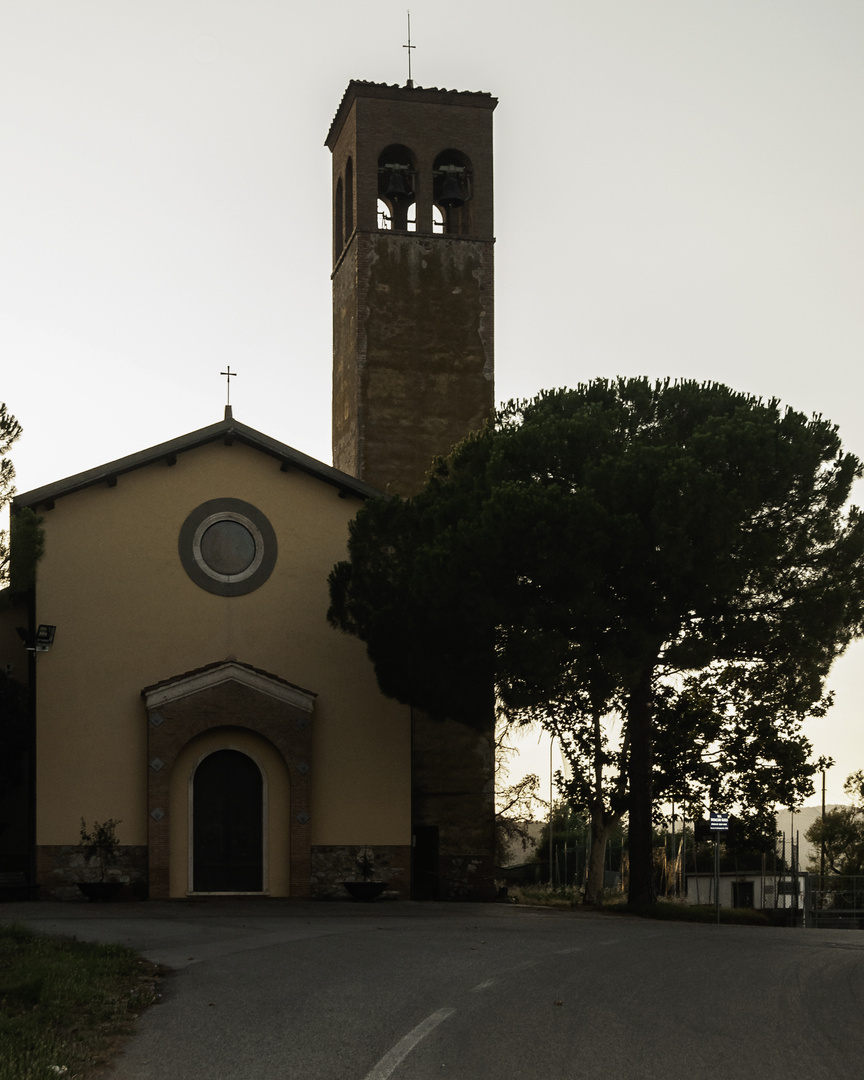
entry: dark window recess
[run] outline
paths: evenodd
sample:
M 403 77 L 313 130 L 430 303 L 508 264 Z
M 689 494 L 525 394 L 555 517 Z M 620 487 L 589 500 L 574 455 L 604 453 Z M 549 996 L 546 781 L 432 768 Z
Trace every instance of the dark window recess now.
M 438 900 L 440 893 L 439 860 L 439 826 L 416 826 L 413 830 L 412 889 L 412 898 L 416 900 Z

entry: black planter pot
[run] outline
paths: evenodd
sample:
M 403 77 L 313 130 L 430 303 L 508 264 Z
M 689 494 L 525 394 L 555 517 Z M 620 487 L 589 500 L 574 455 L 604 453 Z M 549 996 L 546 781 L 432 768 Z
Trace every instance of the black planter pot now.
M 108 902 L 116 898 L 123 887 L 124 882 L 110 881 L 101 881 L 99 882 L 78 882 L 77 886 L 90 902 Z
M 353 899 L 358 901 L 371 902 L 381 895 L 388 887 L 389 882 L 371 881 L 364 881 L 343 881 L 343 885 Z

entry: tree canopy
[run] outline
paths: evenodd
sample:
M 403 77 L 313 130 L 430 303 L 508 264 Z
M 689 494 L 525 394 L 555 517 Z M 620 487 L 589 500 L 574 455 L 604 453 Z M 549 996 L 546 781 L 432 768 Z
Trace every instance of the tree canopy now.
M 22 429 L 15 417 L 10 414 L 5 403 L 0 403 L 0 511 L 8 504 L 15 492 L 13 480 L 15 475 L 14 465 L 7 455 L 12 444 L 19 438 Z M 3 529 L 0 533 L 0 587 L 8 582 L 9 566 L 9 555 L 8 532 Z
M 35 580 L 36 564 L 43 553 L 44 535 L 41 527 L 42 519 L 31 508 L 21 508 L 12 516 L 9 530 L 0 530 L 0 588 L 8 586 L 3 598 L 6 602 L 27 592 Z M 8 505 L 15 493 L 14 482 L 15 472 L 13 462 L 6 456 L 12 444 L 21 436 L 22 428 L 18 421 L 9 413 L 6 405 L 0 402 L 0 512 Z M 10 558 L 11 546 L 15 551 L 15 559 Z
M 654 793 L 700 775 L 715 802 L 724 799 L 721 778 L 739 769 L 738 793 L 747 784 L 746 761 L 759 762 L 768 743 L 767 769 L 776 786 L 800 789 L 809 748 L 800 738 L 800 720 L 824 709 L 823 688 L 831 663 L 860 631 L 864 612 L 864 520 L 846 503 L 861 464 L 843 451 L 834 425 L 715 384 L 603 378 L 570 390 L 555 390 L 501 408 L 490 425 L 437 462 L 425 488 L 413 498 L 371 500 L 350 528 L 349 558 L 331 572 L 331 622 L 365 641 L 383 693 L 435 713 L 484 724 L 491 685 L 504 712 L 549 718 L 571 731 L 594 730 L 600 717 L 620 716 L 617 795 L 629 814 L 631 900 L 652 899 L 651 853 Z M 598 736 L 589 754 L 600 753 L 600 773 L 610 765 Z
M 853 800 L 851 805 L 832 808 L 814 822 L 805 834 L 805 838 L 818 849 L 811 860 L 811 870 L 822 870 L 822 848 L 824 843 L 825 867 L 829 873 L 839 875 L 864 875 L 864 770 L 858 770 L 848 776 L 844 784 L 844 791 Z

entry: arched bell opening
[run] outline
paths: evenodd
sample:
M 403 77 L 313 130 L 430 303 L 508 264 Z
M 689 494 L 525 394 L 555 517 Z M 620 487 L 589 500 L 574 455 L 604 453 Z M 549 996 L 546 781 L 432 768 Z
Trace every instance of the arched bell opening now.
M 353 161 L 349 156 L 346 163 L 345 173 L 344 214 L 345 231 L 344 233 L 346 244 L 354 230 L 354 192 Z
M 334 248 L 334 262 L 338 260 L 344 247 L 345 238 L 343 220 L 343 182 L 341 176 L 337 182 L 334 200 L 334 230 L 333 234 Z
M 408 148 L 399 144 L 393 144 L 383 149 L 378 159 L 378 188 L 377 217 L 379 229 L 390 229 L 400 231 L 416 231 L 416 190 L 417 174 L 415 157 Z
M 472 230 L 473 171 L 470 159 L 463 152 L 453 149 L 448 149 L 438 154 L 433 165 L 433 232 L 452 235 L 469 236 Z

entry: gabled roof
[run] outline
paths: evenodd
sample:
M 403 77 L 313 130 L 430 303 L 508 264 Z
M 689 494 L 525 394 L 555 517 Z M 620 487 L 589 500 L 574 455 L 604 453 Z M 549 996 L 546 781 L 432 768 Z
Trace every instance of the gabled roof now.
M 227 407 L 225 419 L 220 422 L 45 486 L 15 496 L 12 507 L 51 508 L 56 499 L 98 485 L 114 486 L 121 475 L 160 461 L 172 466 L 179 454 L 214 442 L 241 443 L 270 456 L 280 462 L 283 471 L 298 470 L 336 488 L 341 497 L 351 496 L 363 499 L 382 495 L 379 490 L 235 420 Z

